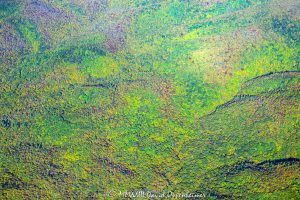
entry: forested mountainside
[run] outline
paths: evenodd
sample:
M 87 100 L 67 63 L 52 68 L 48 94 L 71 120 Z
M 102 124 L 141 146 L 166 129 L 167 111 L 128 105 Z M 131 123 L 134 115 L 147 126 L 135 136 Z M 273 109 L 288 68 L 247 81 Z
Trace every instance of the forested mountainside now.
M 300 1 L 296 0 L 48 0 L 0 0 L 0 186 L 0 199 L 116 199 L 131 198 L 126 193 L 145 192 L 144 199 L 177 198 L 190 199 L 180 194 L 201 194 L 203 199 L 300 199 L 300 52 Z M 153 194 L 166 194 L 159 197 Z

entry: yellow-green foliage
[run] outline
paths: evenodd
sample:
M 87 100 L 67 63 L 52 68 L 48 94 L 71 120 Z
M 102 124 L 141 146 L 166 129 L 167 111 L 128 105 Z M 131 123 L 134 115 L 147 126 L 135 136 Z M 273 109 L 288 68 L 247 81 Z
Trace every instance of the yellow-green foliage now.
M 142 0 L 114 1 L 54 0 L 54 1 L 21 1 L 17 8 L 0 9 L 1 41 L 5 44 L 0 54 L 0 118 L 0 199 L 120 199 L 119 191 L 143 191 L 185 193 L 204 193 L 207 199 L 299 199 L 299 124 L 300 120 L 299 83 L 299 22 L 298 1 L 230 0 L 202 1 L 158 0 L 148 1 Z
M 86 72 L 94 78 L 107 78 L 110 76 L 117 75 L 120 70 L 118 63 L 115 62 L 113 58 L 109 57 L 102 56 L 99 56 L 95 57 L 88 57 L 83 60 L 83 65 L 86 66 Z

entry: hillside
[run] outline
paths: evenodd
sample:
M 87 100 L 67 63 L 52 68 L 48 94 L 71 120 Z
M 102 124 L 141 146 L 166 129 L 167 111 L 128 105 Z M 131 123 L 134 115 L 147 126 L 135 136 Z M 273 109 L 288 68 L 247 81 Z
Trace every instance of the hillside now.
M 293 0 L 121 0 L 0 0 L 0 119 L 0 199 L 121 199 L 120 191 L 141 191 L 161 194 L 171 191 L 175 194 L 190 193 L 201 193 L 208 199 L 299 199 L 299 167 L 300 73 L 300 1 Z

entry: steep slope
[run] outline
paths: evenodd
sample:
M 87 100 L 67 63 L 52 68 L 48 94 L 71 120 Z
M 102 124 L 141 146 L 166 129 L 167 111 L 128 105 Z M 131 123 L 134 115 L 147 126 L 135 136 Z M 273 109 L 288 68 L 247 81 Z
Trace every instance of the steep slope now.
M 203 0 L 182 1 L 178 0 L 109 0 L 42 0 L 0 1 L 0 167 L 0 199 L 106 199 L 108 193 L 113 192 L 117 200 L 119 191 L 188 192 L 202 192 L 213 198 L 264 198 L 286 196 L 297 199 L 298 182 L 299 136 L 299 58 L 300 44 L 299 37 L 299 0 Z
M 235 96 L 232 100 L 220 106 L 212 113 L 202 118 L 200 124 L 202 131 L 197 136 L 199 138 L 189 142 L 186 148 L 185 154 L 189 156 L 184 161 L 186 169 L 182 169 L 181 176 L 190 177 L 194 177 L 192 183 L 198 185 L 198 191 L 205 190 L 214 197 L 259 199 L 264 198 L 298 198 L 299 194 L 297 190 L 299 182 L 299 166 L 300 162 L 299 155 L 299 113 L 300 109 L 299 94 L 300 72 L 283 72 L 281 73 L 272 73 L 257 77 L 247 82 L 244 86 L 239 95 Z M 191 178 L 185 181 L 191 182 Z M 191 188 L 195 188 L 194 184 Z

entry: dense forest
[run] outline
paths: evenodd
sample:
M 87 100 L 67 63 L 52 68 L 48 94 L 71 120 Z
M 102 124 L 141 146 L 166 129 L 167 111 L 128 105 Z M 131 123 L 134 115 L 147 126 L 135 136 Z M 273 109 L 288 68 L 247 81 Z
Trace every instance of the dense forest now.
M 300 10 L 300 0 L 0 0 L 0 199 L 121 199 L 138 197 L 137 192 L 142 191 L 148 195 L 138 198 L 151 199 L 300 199 Z M 154 194 L 169 194 L 160 197 Z

